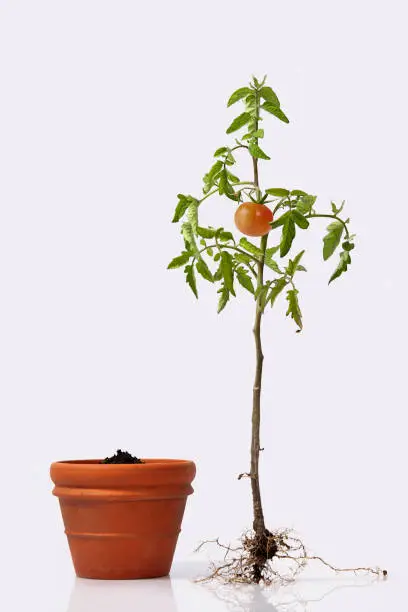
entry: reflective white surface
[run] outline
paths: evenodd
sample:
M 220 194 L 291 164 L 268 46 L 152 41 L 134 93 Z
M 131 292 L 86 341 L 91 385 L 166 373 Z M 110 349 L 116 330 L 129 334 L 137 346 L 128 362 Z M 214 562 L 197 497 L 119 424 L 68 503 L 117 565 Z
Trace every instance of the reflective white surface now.
M 66 566 L 64 571 L 51 576 L 43 575 L 39 568 L 33 570 L 25 582 L 8 583 L 9 591 L 2 589 L 2 598 L 8 605 L 3 607 L 10 612 L 117 612 L 225 612 L 390 612 L 404 609 L 404 581 L 402 577 L 392 576 L 385 581 L 376 581 L 369 577 L 337 576 L 323 574 L 303 577 L 289 586 L 270 588 L 222 585 L 218 583 L 199 584 L 193 580 L 206 573 L 206 564 L 201 562 L 175 562 L 170 577 L 150 580 L 130 581 L 98 581 L 74 578 L 71 567 Z

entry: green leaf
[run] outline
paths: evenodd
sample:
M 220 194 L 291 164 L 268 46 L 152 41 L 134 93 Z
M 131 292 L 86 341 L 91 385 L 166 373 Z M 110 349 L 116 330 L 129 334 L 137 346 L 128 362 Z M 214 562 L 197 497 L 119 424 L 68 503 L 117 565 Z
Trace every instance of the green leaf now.
M 187 217 L 193 231 L 195 235 L 197 233 L 198 221 L 198 202 L 196 201 L 191 201 L 187 211 Z
M 197 229 L 196 233 L 203 238 L 208 239 L 214 238 L 215 234 L 216 234 L 216 230 L 212 228 L 197 227 Z
M 227 107 L 229 107 L 243 98 L 252 93 L 250 89 L 247 87 L 242 87 L 244 88 L 240 88 L 234 92 L 233 93 L 230 97 L 227 104 Z
M 290 194 L 289 190 L 288 190 L 284 188 L 270 188 L 265 190 L 267 194 L 278 197 L 282 198 L 287 196 Z
M 356 246 L 352 243 L 348 241 L 344 241 L 346 242 L 343 242 L 342 247 L 345 251 L 352 251 L 355 247 Z
M 291 211 L 287 211 L 274 221 L 273 222 L 271 227 L 274 229 L 285 224 L 288 218 L 291 218 Z
M 229 195 L 234 195 L 234 190 L 231 184 L 228 179 L 228 175 L 226 169 L 222 170 L 219 176 L 219 194 L 222 195 L 224 194 Z
M 186 279 L 187 284 L 189 285 L 196 298 L 198 298 L 198 294 L 197 290 L 196 279 L 194 269 L 192 265 L 189 265 L 185 267 Z
M 310 214 L 313 207 L 317 198 L 317 196 L 305 195 L 307 196 L 301 196 L 297 202 L 296 203 L 296 208 L 300 213 L 304 215 L 306 214 Z
M 214 157 L 218 157 L 227 153 L 228 153 L 229 150 L 228 147 L 221 147 L 217 149 L 214 154 Z
M 342 274 L 347 271 L 349 263 L 350 265 L 351 263 L 351 257 L 349 252 L 347 251 L 342 251 L 340 254 L 340 260 L 338 265 L 336 269 L 332 275 L 329 280 L 329 284 L 334 280 L 340 276 Z
M 200 275 L 206 280 L 210 282 L 214 282 L 213 276 L 208 266 L 204 260 L 200 259 L 201 260 L 197 261 L 196 268 Z
M 279 245 L 276 246 L 267 248 L 265 254 L 266 257 L 273 257 L 274 254 L 279 251 L 280 247 Z
M 262 250 L 245 238 L 241 238 L 239 243 L 241 247 L 259 259 L 261 259 L 263 256 Z
M 180 221 L 180 220 L 184 215 L 189 205 L 189 200 L 186 196 L 182 194 L 178 194 L 178 198 L 179 200 L 175 210 L 174 215 L 172 221 L 174 223 Z
M 216 271 L 213 276 L 214 281 L 218 281 L 222 280 L 223 276 L 222 271 L 222 263 L 220 260 L 220 263 Z M 220 259 L 220 253 L 217 253 L 215 257 L 214 256 L 214 260 L 217 260 L 217 256 L 219 256 L 218 259 Z
M 191 253 L 187 252 L 183 252 L 180 256 L 176 257 L 168 264 L 167 269 L 173 269 L 178 268 L 186 264 L 189 260 L 191 256 Z
M 300 261 L 303 256 L 305 252 L 303 249 L 293 260 L 289 260 L 289 263 L 286 269 L 287 274 L 292 277 L 300 267 L 299 265 Z M 304 271 L 306 271 L 305 268 Z
M 270 157 L 255 143 L 251 143 L 248 148 L 251 155 L 255 158 L 265 159 L 266 160 L 270 160 Z
M 248 123 L 251 118 L 251 117 L 250 113 L 246 112 L 244 112 L 236 118 L 233 121 L 226 131 L 227 135 L 234 132 L 241 128 Z
M 268 299 L 268 292 L 272 281 L 267 281 L 264 285 L 256 289 L 255 295 L 257 299 L 259 309 L 263 312 L 267 303 Z
M 193 229 L 190 223 L 183 223 L 182 228 L 182 234 L 186 243 L 191 251 L 196 254 L 198 253 L 198 248 L 195 240 L 194 233 Z
M 221 232 L 217 232 L 217 238 L 222 242 L 226 242 L 235 240 L 231 232 L 227 231 L 219 231 Z
M 296 234 L 295 224 L 291 216 L 288 216 L 283 226 L 282 236 L 280 246 L 280 256 L 283 257 L 289 252 Z
M 335 203 L 332 200 L 331 205 L 331 206 L 333 214 L 337 215 L 341 213 L 345 205 L 345 201 L 343 201 L 340 207 L 337 207 Z
M 326 260 L 332 255 L 340 243 L 344 228 L 343 224 L 339 221 L 335 221 L 327 227 L 328 233 L 324 236 L 323 240 L 324 244 L 323 249 L 323 259 Z
M 276 117 L 282 121 L 289 124 L 289 120 L 282 110 L 278 107 L 266 101 L 261 106 L 263 109 L 272 114 Z
M 297 210 L 293 210 L 292 213 L 292 217 L 296 224 L 302 229 L 307 229 L 309 226 L 309 221 Z
M 280 103 L 278 98 L 274 91 L 269 87 L 265 86 L 267 87 L 262 87 L 260 90 L 260 94 L 263 99 L 268 102 L 274 106 L 279 108 L 280 107 Z
M 220 295 L 217 312 L 218 312 L 218 314 L 223 310 L 228 302 L 230 297 L 230 293 L 227 288 L 224 285 L 217 293 L 221 294 Z
M 281 278 L 274 281 L 273 282 L 273 286 L 268 297 L 268 302 L 270 300 L 272 308 L 280 293 L 284 290 L 288 283 L 288 282 L 285 278 Z
M 235 253 L 233 257 L 237 262 L 249 265 L 253 264 L 254 262 L 253 258 L 249 255 L 248 255 L 241 253 Z
M 291 195 L 296 197 L 299 196 L 305 196 L 309 195 L 305 192 L 301 190 L 292 190 L 290 193 Z
M 235 295 L 234 288 L 234 275 L 233 262 L 231 254 L 226 251 L 221 251 L 221 267 L 225 285 L 229 292 Z
M 240 182 L 240 179 L 229 171 L 227 169 L 227 174 L 228 178 L 232 183 L 236 183 Z
M 236 273 L 238 281 L 241 285 L 243 287 L 251 293 L 254 295 L 255 291 L 251 278 L 244 268 L 239 267 L 237 268 L 236 269 Z
M 299 306 L 298 297 L 298 293 L 299 293 L 297 289 L 289 289 L 287 293 L 286 299 L 288 300 L 288 309 L 285 316 L 291 316 L 298 326 L 300 331 L 303 327 L 302 320 L 302 314 Z
M 247 140 L 251 138 L 264 138 L 264 130 L 262 129 L 257 129 L 259 130 L 252 131 L 242 137 L 242 140 Z
M 279 267 L 275 260 L 272 259 L 272 256 L 268 255 L 266 251 L 264 261 L 265 265 L 271 269 L 275 272 L 279 274 L 283 274 Z

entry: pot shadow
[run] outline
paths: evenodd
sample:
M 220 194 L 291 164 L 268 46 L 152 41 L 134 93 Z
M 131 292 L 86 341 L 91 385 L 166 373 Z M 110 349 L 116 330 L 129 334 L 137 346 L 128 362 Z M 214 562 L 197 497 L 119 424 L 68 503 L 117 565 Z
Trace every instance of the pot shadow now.
M 268 588 L 256 586 L 236 585 L 202 584 L 203 588 L 211 592 L 220 601 L 224 603 L 227 609 L 236 612 L 308 612 L 314 608 L 313 604 L 322 601 L 335 592 L 343 589 L 358 588 L 365 588 L 382 581 L 370 578 L 364 579 L 357 578 L 353 580 L 347 581 L 341 580 L 335 581 L 327 579 L 304 580 L 285 586 L 273 588 Z
M 161 612 L 177 612 L 177 607 L 174 596 L 170 578 L 166 577 L 157 579 L 113 581 L 92 580 L 76 578 L 71 594 L 67 612 L 135 612 L 135 610 L 157 610 Z

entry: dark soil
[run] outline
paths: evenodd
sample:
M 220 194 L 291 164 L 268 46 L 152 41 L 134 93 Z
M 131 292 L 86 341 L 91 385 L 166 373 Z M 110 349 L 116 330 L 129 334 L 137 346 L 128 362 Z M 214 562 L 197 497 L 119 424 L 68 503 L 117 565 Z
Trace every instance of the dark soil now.
M 114 456 L 108 457 L 101 461 L 101 463 L 106 464 L 140 464 L 144 463 L 142 460 L 130 454 L 129 452 L 118 449 Z

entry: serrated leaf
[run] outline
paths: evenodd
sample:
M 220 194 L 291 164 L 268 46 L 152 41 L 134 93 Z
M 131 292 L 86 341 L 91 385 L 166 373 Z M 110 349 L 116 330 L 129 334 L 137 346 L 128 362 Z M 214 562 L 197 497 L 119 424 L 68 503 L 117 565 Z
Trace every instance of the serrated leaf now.
M 264 130 L 263 129 L 259 129 L 250 132 L 242 137 L 242 140 L 247 140 L 251 138 L 264 138 Z
M 192 201 L 189 206 L 187 212 L 187 217 L 192 229 L 195 235 L 197 233 L 198 221 L 198 202 L 196 201 Z
M 226 242 L 235 240 L 231 232 L 227 231 L 219 231 L 221 232 L 217 232 L 217 238 L 222 242 Z
M 281 278 L 279 279 L 278 279 L 273 282 L 273 286 L 268 297 L 268 302 L 270 300 L 272 308 L 280 293 L 284 290 L 288 283 L 288 281 L 284 279 L 286 278 Z
M 197 261 L 196 268 L 200 275 L 206 280 L 210 282 L 214 282 L 213 276 L 208 266 L 204 260 L 202 259 L 201 259 Z
M 254 158 L 258 158 L 268 160 L 270 160 L 270 157 L 255 143 L 251 143 L 248 148 L 250 153 Z
M 222 272 L 222 265 L 221 260 L 217 269 L 213 275 L 213 277 L 214 281 L 218 281 L 222 280 L 223 277 Z M 215 261 L 219 261 L 221 256 L 218 252 L 214 258 Z M 218 255 L 220 255 L 219 256 L 218 260 L 216 258 Z
M 289 260 L 289 263 L 286 269 L 286 271 L 288 275 L 293 277 L 293 276 L 300 267 L 299 265 L 300 261 L 303 256 L 305 252 L 303 249 L 293 260 Z
M 235 253 L 233 257 L 237 262 L 249 265 L 253 264 L 254 262 L 251 256 L 250 255 L 246 255 L 242 253 Z
M 265 258 L 264 261 L 265 265 L 271 269 L 275 272 L 279 274 L 282 274 L 282 272 L 279 267 L 276 261 L 272 259 L 272 257 L 265 254 Z
M 344 228 L 343 224 L 339 221 L 335 221 L 327 227 L 328 233 L 324 236 L 323 240 L 324 244 L 323 249 L 323 259 L 326 260 L 332 255 L 340 243 Z
M 329 280 L 329 284 L 334 280 L 340 276 L 342 274 L 347 271 L 349 263 L 350 265 L 351 263 L 351 258 L 350 253 L 346 251 L 342 251 L 340 254 L 340 259 L 339 263 L 337 267 L 332 275 Z
M 234 275 L 233 262 L 231 254 L 226 251 L 221 251 L 221 267 L 225 285 L 229 292 L 235 295 L 234 288 Z
M 286 299 L 288 300 L 288 309 L 285 316 L 291 316 L 301 330 L 303 326 L 302 321 L 302 314 L 299 306 L 298 297 L 298 293 L 299 293 L 297 289 L 289 289 L 287 293 Z
M 261 88 L 259 93 L 264 100 L 268 102 L 274 106 L 279 108 L 280 107 L 280 103 L 278 98 L 274 91 L 270 87 L 266 86 Z
M 273 221 L 272 226 L 271 224 L 272 229 L 274 229 L 285 224 L 287 220 L 287 219 L 291 217 L 291 211 L 288 211 L 283 214 L 277 219 Z
M 298 210 L 301 214 L 305 215 L 306 214 L 310 214 L 311 211 L 314 205 L 317 198 L 316 196 L 307 195 L 305 196 L 301 196 L 297 202 L 296 205 L 296 210 Z
M 274 254 L 279 251 L 280 247 L 278 244 L 277 246 L 275 246 L 267 248 L 265 253 L 266 255 L 266 257 L 273 257 Z
M 302 229 L 306 229 L 309 227 L 309 223 L 308 219 L 301 214 L 298 210 L 292 210 L 292 217 L 296 224 L 297 225 Z
M 302 265 L 298 265 L 297 267 L 297 271 L 300 271 L 307 272 L 307 269 Z
M 216 293 L 220 293 L 220 297 L 218 302 L 218 306 L 217 310 L 218 314 L 224 309 L 230 298 L 230 293 L 227 288 L 224 286 Z
M 305 192 L 301 190 L 295 189 L 297 190 L 292 190 L 290 193 L 290 195 L 297 197 L 300 196 L 305 196 L 309 195 Z
M 167 269 L 175 269 L 187 264 L 192 254 L 188 252 L 184 252 L 180 255 L 176 257 L 168 264 Z
M 282 121 L 289 124 L 289 120 L 282 110 L 278 107 L 274 105 L 269 102 L 265 101 L 261 106 L 263 109 L 272 114 L 276 117 Z
M 331 204 L 332 212 L 336 215 L 340 214 L 342 211 L 345 205 L 345 201 L 343 201 L 340 207 L 337 207 L 335 203 L 332 200 Z
M 227 169 L 227 174 L 228 178 L 232 183 L 236 183 L 240 182 L 240 179 L 229 171 Z
M 282 235 L 280 246 L 280 256 L 283 257 L 289 252 L 296 234 L 296 227 L 294 222 L 291 216 L 288 216 L 283 226 Z
M 278 197 L 282 198 L 287 196 L 290 194 L 289 190 L 288 190 L 284 188 L 269 188 L 265 190 L 267 194 Z
M 242 114 L 235 118 L 229 127 L 227 128 L 226 133 L 229 134 L 234 132 L 238 130 L 248 123 L 251 118 L 251 114 L 247 112 L 243 112 Z
M 196 298 L 198 298 L 198 295 L 196 281 L 195 273 L 194 269 L 192 265 L 189 265 L 185 267 L 186 279 L 187 284 L 189 285 Z
M 220 159 L 213 164 L 207 175 L 210 182 L 213 182 L 223 167 L 223 163 Z
M 197 229 L 196 233 L 203 238 L 208 239 L 214 238 L 215 234 L 216 234 L 216 230 L 212 228 L 197 227 Z
M 175 210 L 174 215 L 172 221 L 174 223 L 180 221 L 180 220 L 184 215 L 189 205 L 189 200 L 186 196 L 182 194 L 178 194 L 178 198 L 179 200 Z
M 190 248 L 188 249 L 197 254 L 198 252 L 198 248 L 195 240 L 194 233 L 193 229 L 190 223 L 183 223 L 182 228 L 182 234 L 186 243 L 189 247 Z
M 243 287 L 248 291 L 253 294 L 255 293 L 255 290 L 253 285 L 252 280 L 248 273 L 242 268 L 238 267 L 237 269 L 236 267 L 236 273 L 238 281 L 241 285 Z
M 220 172 L 218 185 L 219 187 L 219 194 L 222 195 L 224 194 L 229 195 L 234 195 L 234 190 L 231 184 L 228 179 L 227 171 L 225 169 Z
M 249 94 L 251 94 L 251 90 L 247 87 L 242 87 L 244 88 L 240 88 L 233 92 L 233 93 L 230 97 L 227 104 L 227 107 L 229 107 L 233 104 L 244 98 Z
M 262 250 L 245 238 L 241 238 L 239 243 L 241 247 L 253 255 L 255 255 L 260 260 L 263 256 Z
M 217 149 L 214 154 L 214 157 L 218 157 L 227 153 L 228 153 L 229 150 L 228 147 L 221 147 Z

